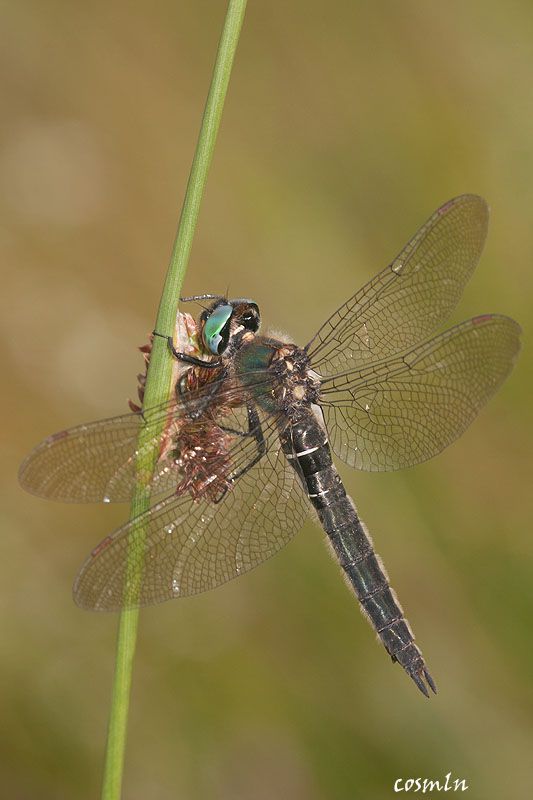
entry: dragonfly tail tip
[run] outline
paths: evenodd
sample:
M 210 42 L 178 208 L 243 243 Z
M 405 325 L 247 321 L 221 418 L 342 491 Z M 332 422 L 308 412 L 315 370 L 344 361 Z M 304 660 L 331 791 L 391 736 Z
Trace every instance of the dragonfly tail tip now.
M 414 673 L 410 675 L 421 692 L 429 699 L 430 696 L 428 690 L 419 673 Z
M 427 669 L 428 668 L 424 668 L 424 676 L 433 693 L 436 695 L 438 692 L 436 685 L 431 675 Z
M 416 685 L 426 698 L 430 699 L 430 694 L 428 690 L 428 685 L 434 694 L 437 694 L 437 689 L 434 681 L 427 668 L 423 667 L 420 671 L 411 673 L 409 673 Z

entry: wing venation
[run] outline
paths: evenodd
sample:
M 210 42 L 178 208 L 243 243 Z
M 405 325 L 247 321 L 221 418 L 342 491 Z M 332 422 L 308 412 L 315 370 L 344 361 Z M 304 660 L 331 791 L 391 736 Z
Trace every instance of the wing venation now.
M 321 375 L 327 376 L 365 365 L 403 351 L 430 335 L 447 319 L 459 300 L 466 284 L 477 264 L 486 238 L 488 223 L 488 207 L 481 197 L 474 195 L 462 195 L 450 201 L 437 210 L 408 243 L 393 262 L 358 291 L 330 317 L 307 346 L 313 369 Z
M 500 315 L 485 315 L 467 321 L 402 354 L 366 367 L 324 380 L 321 394 L 322 406 L 332 448 L 339 458 L 355 468 L 371 471 L 393 470 L 408 467 L 431 458 L 460 436 L 510 373 L 519 350 L 520 326 L 510 318 Z

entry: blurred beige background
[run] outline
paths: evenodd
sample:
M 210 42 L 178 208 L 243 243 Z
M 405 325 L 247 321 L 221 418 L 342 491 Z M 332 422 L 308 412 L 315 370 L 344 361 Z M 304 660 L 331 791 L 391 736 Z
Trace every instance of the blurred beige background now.
M 529 2 L 338 2 L 250 2 L 184 291 L 253 296 L 261 305 L 264 320 L 304 344 L 329 313 L 391 259 L 437 205 L 466 190 L 485 195 L 493 211 L 485 255 L 453 322 L 481 312 L 507 312 L 523 325 L 525 347 L 513 376 L 464 437 L 435 461 L 403 473 L 374 475 L 341 471 L 371 531 L 441 690 L 427 703 L 377 644 L 329 558 L 320 531 L 309 524 L 285 551 L 260 569 L 214 593 L 143 611 L 134 680 L 124 797 L 134 800 L 181 798 L 331 800 L 391 798 L 396 777 L 465 777 L 471 799 L 530 798 L 532 736 L 532 377 L 529 348 L 533 318 L 533 5 Z M 0 169 L 2 390 L 2 654 L 0 660 L 0 796 L 16 800 L 96 797 L 99 793 L 117 619 L 81 612 L 71 603 L 70 587 L 78 566 L 95 543 L 128 515 L 126 507 L 64 507 L 26 496 L 16 485 L 16 470 L 25 453 L 46 434 L 81 421 L 124 412 L 142 363 L 137 349 L 152 328 L 225 10 L 225 2 L 95 3 L 30 2 L 2 4 Z

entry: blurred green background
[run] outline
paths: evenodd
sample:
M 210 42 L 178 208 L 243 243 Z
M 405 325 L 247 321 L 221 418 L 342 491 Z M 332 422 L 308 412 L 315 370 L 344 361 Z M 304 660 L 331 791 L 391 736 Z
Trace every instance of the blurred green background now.
M 492 207 L 487 250 L 453 321 L 493 310 L 513 315 L 524 326 L 524 351 L 511 379 L 462 439 L 433 462 L 396 475 L 341 471 L 381 554 L 441 692 L 427 702 L 398 667 L 391 664 L 347 591 L 318 531 L 310 523 L 281 555 L 246 577 L 209 594 L 143 611 L 134 679 L 124 796 L 133 800 L 178 798 L 334 800 L 390 798 L 399 777 L 466 778 L 471 799 L 531 798 L 533 737 L 532 556 L 532 376 L 529 351 L 533 318 L 533 5 L 529 2 L 338 2 L 250 2 L 184 291 L 252 296 L 261 304 L 264 322 L 304 343 L 331 312 L 392 257 L 438 204 L 466 190 L 484 195 Z M 126 518 L 127 507 L 63 507 L 25 495 L 16 484 L 17 465 L 43 435 L 82 421 L 124 412 L 135 392 L 142 345 L 153 324 L 225 10 L 225 2 L 102 3 L 27 2 L 2 4 L 2 128 L 0 141 L 2 397 L 3 411 L 0 708 L 0 796 L 13 800 L 97 797 L 99 791 L 118 619 L 81 612 L 71 602 L 70 587 L 80 562 L 102 536 Z

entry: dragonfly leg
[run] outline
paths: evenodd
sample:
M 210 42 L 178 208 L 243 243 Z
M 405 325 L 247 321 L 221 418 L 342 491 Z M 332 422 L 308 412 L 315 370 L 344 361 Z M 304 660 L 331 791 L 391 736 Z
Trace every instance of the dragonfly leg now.
M 217 425 L 223 432 L 231 434 L 242 437 L 249 437 L 255 434 L 249 431 L 240 431 L 233 428 L 228 427 L 221 425 Z
M 255 406 L 249 403 L 247 406 L 248 424 L 249 426 L 248 435 L 255 438 L 257 445 L 258 452 L 255 458 L 247 467 L 248 470 L 257 463 L 266 453 L 266 444 L 259 417 Z
M 204 368 L 219 368 L 221 364 L 221 359 L 214 361 L 209 361 L 203 360 L 176 350 L 174 345 L 172 336 L 166 336 L 156 331 L 153 331 L 153 335 L 167 340 L 168 346 L 174 358 L 185 363 Z
M 190 302 L 202 300 L 221 300 L 225 298 L 221 295 L 211 294 L 208 293 L 206 294 L 195 295 L 187 297 L 179 297 L 181 303 Z
M 238 435 L 245 436 L 249 436 L 255 438 L 257 446 L 257 454 L 247 465 L 230 478 L 231 484 L 233 484 L 253 467 L 253 466 L 259 462 L 266 452 L 266 444 L 259 417 L 256 408 L 251 404 L 247 404 L 248 424 L 248 432 L 238 432 Z M 216 501 L 217 503 L 221 501 L 229 489 L 225 489 L 221 496 Z
M 247 404 L 248 424 L 249 427 L 247 435 L 255 438 L 257 445 L 257 453 L 250 463 L 249 463 L 232 478 L 233 483 L 240 477 L 247 472 L 263 457 L 266 452 L 266 443 L 257 411 L 255 407 L 251 404 Z

